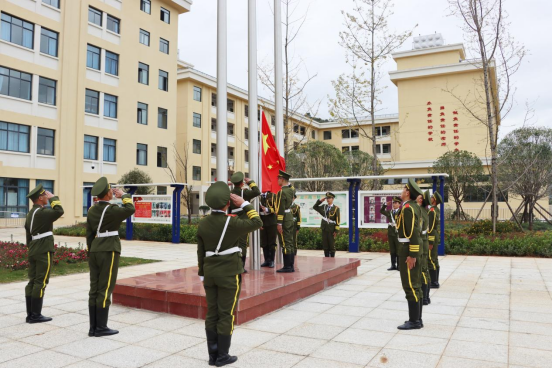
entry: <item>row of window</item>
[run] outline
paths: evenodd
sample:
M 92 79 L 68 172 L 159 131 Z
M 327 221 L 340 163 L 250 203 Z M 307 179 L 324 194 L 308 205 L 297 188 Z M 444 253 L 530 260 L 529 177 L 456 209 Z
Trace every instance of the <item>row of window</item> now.
M 391 144 L 377 144 L 376 147 L 376 154 L 390 154 L 391 152 Z M 359 150 L 359 146 L 342 146 L 342 152 L 357 151 Z
M 34 33 L 35 25 L 32 23 L 3 12 L 1 14 L 1 39 L 29 49 L 34 49 Z M 49 55 L 56 57 L 58 56 L 58 44 L 59 34 L 56 32 L 43 27 L 41 27 L 40 48 L 40 52 Z
M 99 138 L 96 136 L 84 135 L 84 153 L 83 158 L 87 160 L 98 160 Z M 116 140 L 105 138 L 103 140 L 103 161 L 108 162 L 116 162 Z M 136 164 L 139 165 L 144 166 L 148 165 L 148 144 L 137 143 L 136 154 Z M 157 149 L 157 167 L 162 168 L 167 168 L 167 148 L 158 146 Z
M 87 68 L 98 70 L 102 69 L 101 68 L 101 50 L 100 48 L 90 44 L 87 44 L 87 59 L 86 64 Z M 115 53 L 106 50 L 105 55 L 105 73 L 113 75 L 118 77 L 119 63 L 119 55 Z
M 140 29 L 139 32 L 139 43 L 149 47 L 150 45 L 150 32 L 146 31 L 147 30 Z M 169 54 L 169 41 L 160 37 L 159 42 L 159 51 L 160 51 L 166 54 Z
M 18 213 L 19 217 L 24 217 L 29 209 L 29 200 L 26 196 L 29 192 L 29 179 L 9 178 L 0 177 L 0 218 L 4 218 L 11 217 L 11 213 Z M 36 181 L 36 185 L 42 184 L 44 189 L 53 193 L 54 181 L 37 179 Z
M 359 129 L 342 129 L 342 139 L 359 138 Z M 390 126 L 380 126 L 375 128 L 376 132 L 376 136 L 390 136 Z M 323 131 L 323 140 L 332 140 L 332 131 Z M 298 133 L 296 130 L 296 124 L 294 127 L 294 132 Z M 314 133 L 311 135 L 314 136 Z
M 3 95 L 28 100 L 32 100 L 32 80 L 33 76 L 31 74 L 0 66 L 0 95 Z M 51 105 L 56 105 L 56 96 L 57 82 L 54 80 L 39 76 L 39 93 L 38 102 Z
M 100 10 L 89 6 L 88 11 L 88 22 L 102 27 L 103 19 L 103 12 Z M 121 30 L 121 20 L 107 13 L 107 20 L 106 29 L 114 33 L 120 34 Z
M 140 10 L 148 14 L 151 14 L 151 0 L 140 0 Z M 170 11 L 162 7 L 160 7 L 160 20 L 168 24 L 170 24 Z
M 138 69 L 138 82 L 142 84 L 149 85 L 149 65 L 141 62 L 139 62 Z M 168 73 L 160 69 L 158 76 L 158 88 L 164 91 L 168 91 L 168 83 L 169 79 L 168 77 Z
M 30 126 L 0 121 L 0 150 L 26 153 L 30 153 Z M 54 156 L 54 138 L 55 134 L 54 130 L 42 128 L 38 128 L 37 143 L 37 154 Z

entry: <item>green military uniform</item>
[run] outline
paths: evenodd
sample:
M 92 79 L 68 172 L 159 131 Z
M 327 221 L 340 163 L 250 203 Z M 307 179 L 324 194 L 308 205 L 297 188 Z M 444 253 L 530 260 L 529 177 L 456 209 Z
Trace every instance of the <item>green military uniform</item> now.
M 231 177 L 231 181 L 234 185 L 234 187 L 230 193 L 237 195 L 241 197 L 246 201 L 250 201 L 261 194 L 260 190 L 254 181 L 250 181 L 246 184 L 251 188 L 249 189 L 244 189 L 243 186 L 244 174 L 241 172 L 235 172 Z M 248 240 L 248 234 L 244 234 L 239 240 L 239 246 L 242 250 L 242 258 L 244 266 L 247 254 Z M 231 213 L 236 215 L 242 219 L 248 219 L 245 213 L 242 209 L 238 208 L 231 203 L 230 208 L 229 207 Z
M 392 208 L 389 212 L 387 209 L 387 204 L 383 203 L 379 213 L 386 216 L 388 224 L 388 241 L 390 252 L 391 262 L 391 266 L 388 270 L 399 270 L 397 266 L 398 250 L 400 246 L 398 240 L 396 224 L 400 213 L 400 209 L 394 209 Z M 393 203 L 401 203 L 401 199 L 398 197 L 393 197 Z
M 440 268 L 438 258 L 438 246 L 440 243 L 440 211 L 438 207 L 443 202 L 441 196 L 438 192 L 434 192 L 432 196 L 436 200 L 436 205 L 431 206 L 429 210 L 429 227 L 428 236 L 429 244 L 432 248 L 429 253 L 429 269 L 431 281 L 430 288 L 439 288 L 439 274 Z
M 428 238 L 428 207 L 430 199 L 430 195 L 428 190 L 424 192 L 421 209 L 421 231 L 422 247 L 421 251 L 422 253 L 421 257 L 422 277 L 423 305 L 427 305 L 430 304 L 429 291 L 430 280 L 430 276 L 428 268 L 429 247 Z
M 340 208 L 334 204 L 330 206 L 327 204 L 322 204 L 322 202 L 319 198 L 313 207 L 323 218 L 321 221 L 322 239 L 324 254 L 325 257 L 335 257 L 335 234 L 340 230 Z M 326 198 L 335 198 L 334 194 L 330 192 L 326 192 Z
M 301 228 L 301 209 L 299 205 L 294 202 L 290 207 L 293 218 L 294 224 L 294 230 L 293 234 L 294 244 L 294 255 L 297 255 L 297 249 L 298 251 L 297 242 L 297 237 L 298 233 Z M 294 200 L 296 199 L 296 195 L 294 195 Z
M 409 307 L 409 321 L 406 321 L 404 325 L 399 326 L 398 329 L 418 329 L 422 327 L 422 322 L 421 318 L 422 310 L 422 290 L 421 285 L 422 271 L 421 254 L 422 243 L 420 227 L 421 217 L 421 210 L 415 200 L 417 196 L 423 193 L 413 179 L 409 179 L 406 189 L 410 192 L 410 196 L 411 200 L 404 202 L 397 222 L 398 236 L 398 240 L 400 244 L 399 253 L 399 264 L 402 286 L 405 292 Z M 409 269 L 407 262 L 408 257 L 417 259 L 413 269 Z
M 111 296 L 116 284 L 121 247 L 119 235 L 119 229 L 123 221 L 132 215 L 135 211 L 131 195 L 125 193 L 122 197 L 123 206 L 120 207 L 107 201 L 99 201 L 88 210 L 86 235 L 90 274 L 89 306 L 90 326 L 89 336 L 99 337 L 118 333 L 118 331 L 109 329 L 107 325 Z M 102 176 L 94 185 L 90 195 L 102 198 L 107 195 L 111 188 L 106 178 Z
M 260 199 L 261 206 L 267 209 L 267 211 L 261 210 L 260 215 L 263 222 L 263 226 L 260 232 L 260 242 L 264 255 L 264 262 L 260 267 L 274 267 L 274 263 L 277 243 L 277 232 L 276 209 L 276 194 L 269 192 L 265 192 Z
M 30 211 L 27 215 L 25 225 L 29 267 L 28 272 L 29 281 L 25 288 L 25 293 L 27 312 L 26 322 L 31 323 L 40 323 L 53 320 L 52 319 L 41 315 L 45 288 L 49 282 L 54 251 L 53 223 L 63 215 L 64 211 L 58 197 L 55 196 L 49 199 L 51 208 L 45 208 L 39 204 L 34 204 Z M 26 196 L 34 201 L 38 201 L 39 197 L 45 195 L 45 191 L 42 184 L 40 184 Z
M 282 233 L 279 233 L 279 241 L 282 248 L 284 267 L 276 272 L 294 272 L 294 238 L 295 226 L 290 207 L 292 205 L 295 194 L 295 188 L 289 184 L 284 186 L 283 186 L 276 196 L 277 220 L 277 225 L 282 226 Z M 287 173 L 279 169 L 279 177 L 280 177 L 287 181 L 292 177 Z
M 198 245 L 197 253 L 198 261 L 198 274 L 203 281 L 207 304 L 207 311 L 205 325 L 210 365 L 222 366 L 236 361 L 236 357 L 228 355 L 232 335 L 234 328 L 234 315 L 240 295 L 241 275 L 243 271 L 243 265 L 241 257 L 241 248 L 237 246 L 243 236 L 260 228 L 264 224 L 253 206 L 246 201 L 239 208 L 243 210 L 246 218 L 232 214 L 227 215 L 223 210 L 229 201 L 231 193 L 226 183 L 219 181 L 210 186 L 206 194 L 206 204 L 212 208 L 211 214 L 201 220 L 199 224 L 197 233 Z

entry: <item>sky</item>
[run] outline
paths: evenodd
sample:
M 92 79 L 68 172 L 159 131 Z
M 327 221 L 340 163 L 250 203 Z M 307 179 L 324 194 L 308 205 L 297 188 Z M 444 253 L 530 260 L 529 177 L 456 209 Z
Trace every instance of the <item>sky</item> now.
M 523 43 L 529 52 L 513 80 L 516 87 L 515 104 L 507 118 L 503 120 L 500 137 L 523 125 L 528 103 L 534 111 L 533 117 L 528 124 L 551 127 L 552 79 L 552 0 L 510 0 L 505 4 L 509 17 L 511 35 L 519 42 Z M 352 11 L 353 0 L 300 0 L 296 12 L 298 16 L 306 14 L 305 24 L 291 47 L 294 57 L 303 61 L 303 78 L 317 74 L 305 89 L 310 106 L 319 103 L 317 115 L 323 118 L 329 118 L 328 99 L 335 97 L 331 82 L 343 73 L 351 71 L 346 63 L 344 50 L 339 44 L 339 32 L 345 29 L 341 10 Z M 216 76 L 217 0 L 194 0 L 190 13 L 179 15 L 179 58 L 194 65 L 195 69 Z M 394 14 L 389 20 L 389 27 L 392 32 L 403 32 L 417 26 L 413 32 L 414 36 L 441 33 L 447 44 L 463 42 L 462 20 L 449 15 L 447 0 L 395 0 Z M 228 32 L 228 82 L 246 89 L 248 80 L 247 9 L 248 0 L 228 0 L 227 28 Z M 273 64 L 274 18 L 272 12 L 273 0 L 258 0 L 257 7 L 258 64 Z M 380 114 L 397 114 L 397 89 L 388 77 L 387 72 L 397 69 L 395 63 L 391 57 L 383 66 L 382 85 L 384 89 Z M 272 93 L 259 83 L 259 95 L 273 100 Z M 399 50 L 410 50 L 413 46 L 410 38 Z

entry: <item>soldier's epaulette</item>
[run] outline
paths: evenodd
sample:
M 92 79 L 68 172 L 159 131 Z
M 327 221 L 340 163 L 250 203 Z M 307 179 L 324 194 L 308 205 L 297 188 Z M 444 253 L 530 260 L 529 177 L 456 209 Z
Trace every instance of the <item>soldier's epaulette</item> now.
M 405 204 L 404 206 L 405 208 L 409 208 L 409 204 Z
M 434 208 L 431 208 L 430 211 L 434 211 Z
M 235 217 L 238 215 L 234 214 L 227 214 L 227 216 L 231 217 Z

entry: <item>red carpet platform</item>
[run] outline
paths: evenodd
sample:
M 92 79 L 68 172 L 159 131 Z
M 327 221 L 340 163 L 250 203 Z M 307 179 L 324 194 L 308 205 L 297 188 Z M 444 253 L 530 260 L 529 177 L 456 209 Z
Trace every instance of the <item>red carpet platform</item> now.
M 259 271 L 250 271 L 242 276 L 242 289 L 236 313 L 236 323 L 241 324 L 278 309 L 293 302 L 318 292 L 352 277 L 357 275 L 357 268 L 360 264 L 359 259 L 337 258 L 327 258 L 296 256 L 295 273 L 276 273 L 276 268 L 263 268 Z M 118 280 L 111 300 L 116 304 L 160 312 L 201 319 L 205 318 L 207 307 L 205 299 L 205 292 L 197 274 L 197 267 L 181 269 Z

